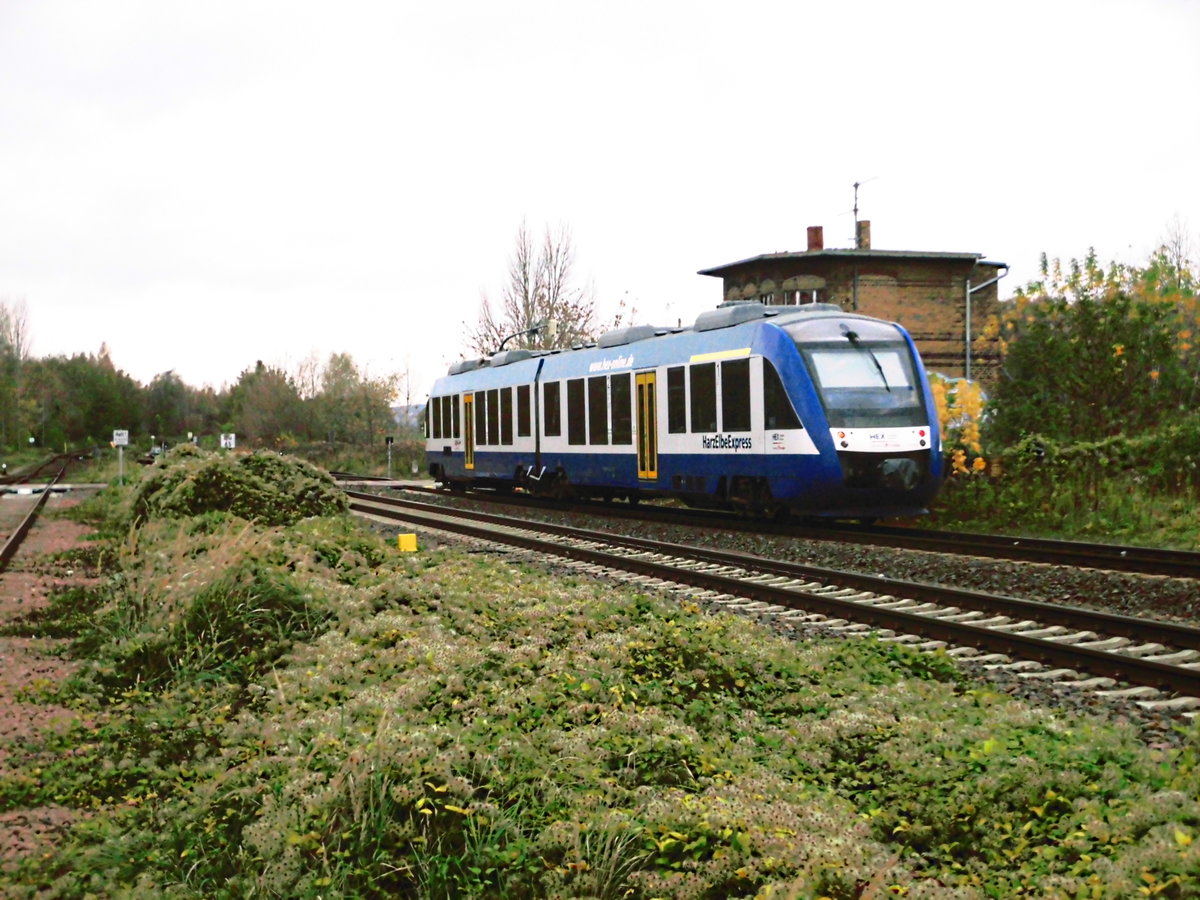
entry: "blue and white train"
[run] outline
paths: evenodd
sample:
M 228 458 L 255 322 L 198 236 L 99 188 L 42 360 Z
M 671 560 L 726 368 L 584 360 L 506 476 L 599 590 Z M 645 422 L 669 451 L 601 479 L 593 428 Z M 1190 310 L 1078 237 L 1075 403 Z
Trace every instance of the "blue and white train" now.
M 509 350 L 486 359 L 460 362 L 434 384 L 426 410 L 427 459 L 430 475 L 454 491 L 477 487 L 607 499 L 677 498 L 692 506 L 741 509 L 759 514 L 868 519 L 923 513 L 941 483 L 942 463 L 936 408 L 913 340 L 900 325 L 847 312 L 830 303 L 781 308 L 743 301 L 701 313 L 693 326 L 667 329 L 641 325 L 608 332 L 588 346 L 548 352 Z

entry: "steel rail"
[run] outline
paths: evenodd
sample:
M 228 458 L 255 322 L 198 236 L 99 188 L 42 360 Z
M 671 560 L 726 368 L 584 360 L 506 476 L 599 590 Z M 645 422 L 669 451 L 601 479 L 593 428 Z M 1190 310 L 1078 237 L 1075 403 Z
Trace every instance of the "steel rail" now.
M 732 513 L 610 504 L 593 504 L 575 509 L 609 517 L 656 521 L 688 527 L 709 527 L 750 533 L 888 547 L 1020 561 L 1088 567 L 1118 571 L 1200 580 L 1200 553 L 1167 549 L 1000 535 L 938 531 L 927 529 L 853 525 L 848 523 L 792 524 L 750 519 Z M 485 492 L 475 492 L 467 496 L 477 500 L 563 510 L 562 503 L 536 498 Z M 404 486 L 404 490 L 444 495 L 431 488 Z
M 786 586 L 766 584 L 717 572 L 680 568 L 652 560 L 535 537 L 528 532 L 539 529 L 561 538 L 573 531 L 579 540 L 612 544 L 630 540 L 617 536 L 537 523 L 414 503 L 349 491 L 352 510 L 385 518 L 411 522 L 652 577 L 739 596 L 771 604 L 868 624 L 882 629 L 915 634 L 995 652 L 1036 659 L 1049 665 L 1076 669 L 1138 685 L 1147 685 L 1192 696 L 1200 696 L 1200 671 L 1166 663 L 989 628 L 896 609 L 879 607 Z M 676 545 L 660 545 L 672 549 L 665 551 L 676 557 L 691 556 L 695 548 Z M 742 563 L 728 563 L 740 569 L 755 568 L 753 558 L 742 557 Z M 889 582 L 888 592 L 901 590 L 907 582 Z M 1044 613 L 1055 609 L 1024 601 Z M 935 591 L 937 586 L 921 586 Z
M 0 572 L 5 571 L 51 495 L 52 490 L 66 470 L 68 463 L 64 461 L 63 465 L 45 486 L 36 502 L 8 538 L 0 549 Z

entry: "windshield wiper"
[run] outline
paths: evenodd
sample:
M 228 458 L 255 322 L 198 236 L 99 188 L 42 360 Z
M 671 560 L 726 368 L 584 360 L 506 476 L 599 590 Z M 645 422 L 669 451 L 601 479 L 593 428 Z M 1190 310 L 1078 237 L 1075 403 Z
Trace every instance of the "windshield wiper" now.
M 881 364 L 877 357 L 871 349 L 860 344 L 859 336 L 856 332 L 851 330 L 843 323 L 841 327 L 842 332 L 854 347 L 868 354 L 879 374 L 882 382 L 886 390 L 890 393 L 891 389 Z

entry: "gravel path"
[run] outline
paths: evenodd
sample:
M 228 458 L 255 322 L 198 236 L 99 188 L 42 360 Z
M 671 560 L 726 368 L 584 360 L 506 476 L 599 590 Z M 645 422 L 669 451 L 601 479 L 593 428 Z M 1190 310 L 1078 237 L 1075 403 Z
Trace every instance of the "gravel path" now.
M 7 777 L 13 767 L 30 761 L 31 741 L 46 731 L 64 731 L 77 721 L 76 713 L 61 707 L 25 701 L 23 693 L 59 683 L 69 677 L 74 665 L 58 652 L 63 642 L 38 638 L 0 636 L 0 778 Z M 53 495 L 6 571 L 0 574 L 0 624 L 10 625 L 47 604 L 52 591 L 69 585 L 86 584 L 89 577 L 69 566 L 47 559 L 49 555 L 84 544 L 89 528 L 51 514 L 81 501 L 78 495 Z M 0 813 L 0 866 L 11 868 L 19 858 L 47 851 L 77 813 L 64 807 L 46 806 Z M 29 508 L 28 497 L 2 493 L 0 497 L 0 533 L 5 539 Z

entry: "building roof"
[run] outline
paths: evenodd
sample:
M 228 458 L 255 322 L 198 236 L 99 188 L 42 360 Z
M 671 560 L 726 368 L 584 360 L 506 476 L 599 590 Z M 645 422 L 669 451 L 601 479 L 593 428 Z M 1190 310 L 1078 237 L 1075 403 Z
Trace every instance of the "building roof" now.
M 979 253 L 962 253 L 915 251 L 892 251 L 872 249 L 825 249 L 805 252 L 780 252 L 760 255 L 715 267 L 699 270 L 698 274 L 719 277 L 730 275 L 739 270 L 753 268 L 762 264 L 826 258 L 855 259 L 879 259 L 963 262 L 998 268 L 1008 268 L 1006 263 L 984 260 Z

